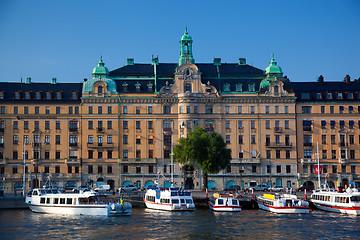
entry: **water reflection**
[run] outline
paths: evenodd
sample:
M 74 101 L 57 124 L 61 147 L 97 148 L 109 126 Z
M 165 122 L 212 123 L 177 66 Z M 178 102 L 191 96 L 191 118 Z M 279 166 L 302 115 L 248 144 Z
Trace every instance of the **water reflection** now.
M 255 239 L 273 238 L 271 239 L 301 239 L 305 238 L 316 239 L 357 239 L 360 233 L 360 217 L 318 211 L 314 211 L 310 214 L 295 215 L 295 214 L 282 215 L 256 210 L 245 210 L 235 213 L 215 213 L 209 210 L 196 210 L 192 212 L 167 212 L 145 209 L 133 209 L 132 215 L 125 217 L 114 217 L 76 216 L 45 214 L 39 214 L 24 210 L 12 210 L 0 211 L 0 233 L 1 239 L 30 239 L 39 238 L 64 239 L 83 238 L 87 239 L 112 238 L 141 239 Z

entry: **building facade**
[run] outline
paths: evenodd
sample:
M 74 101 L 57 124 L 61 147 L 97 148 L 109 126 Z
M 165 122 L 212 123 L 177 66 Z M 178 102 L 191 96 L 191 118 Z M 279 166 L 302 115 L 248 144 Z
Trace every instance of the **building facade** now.
M 196 63 L 192 51 L 192 39 L 186 30 L 180 41 L 180 55 L 178 63 L 160 63 L 157 57 L 148 64 L 139 64 L 129 58 L 126 65 L 109 72 L 101 58 L 91 77 L 82 83 L 58 83 L 54 77 L 50 83 L 32 83 L 30 77 L 23 83 L 0 83 L 0 164 L 1 187 L 7 192 L 20 191 L 23 185 L 24 169 L 26 189 L 45 184 L 50 175 L 53 186 L 69 188 L 76 186 L 109 184 L 115 190 L 121 185 L 134 184 L 141 188 L 154 185 L 158 175 L 162 176 L 159 184 L 169 186 L 172 170 L 174 175 L 174 184 L 190 189 L 202 189 L 202 171 L 196 166 L 171 164 L 171 148 L 180 138 L 184 137 L 198 125 L 208 131 L 221 133 L 232 153 L 231 165 L 217 174 L 209 175 L 208 188 L 221 189 L 230 185 L 239 185 L 243 188 L 263 183 L 273 186 L 278 185 L 295 188 L 304 183 L 313 185 L 316 181 L 314 170 L 315 142 L 319 142 L 324 171 L 323 175 L 335 185 L 344 184 L 354 181 L 359 184 L 359 143 L 360 139 L 358 110 L 360 85 L 358 81 L 301 83 L 291 83 L 272 57 L 269 66 L 264 70 L 248 65 L 245 58 L 239 58 L 238 63 L 222 63 L 220 58 L 215 58 L 213 63 Z

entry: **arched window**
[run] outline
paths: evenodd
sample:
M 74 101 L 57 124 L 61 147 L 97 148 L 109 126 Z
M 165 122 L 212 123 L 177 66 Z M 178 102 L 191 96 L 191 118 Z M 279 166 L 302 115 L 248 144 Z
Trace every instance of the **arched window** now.
M 184 52 L 185 54 L 189 54 L 189 51 L 188 44 L 185 44 L 184 47 Z
M 277 94 L 279 93 L 279 87 L 278 86 L 274 86 L 274 93 Z
M 192 87 L 190 83 L 185 83 L 184 86 L 184 91 L 187 92 L 191 92 L 192 91 Z
M 99 94 L 103 93 L 103 87 L 101 86 L 98 87 L 98 92 Z

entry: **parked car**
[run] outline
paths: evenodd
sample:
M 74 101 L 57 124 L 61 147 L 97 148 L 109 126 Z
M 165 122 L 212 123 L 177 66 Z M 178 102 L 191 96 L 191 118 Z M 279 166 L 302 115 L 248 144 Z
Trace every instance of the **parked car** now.
M 269 187 L 268 189 L 267 185 L 263 184 L 259 184 L 261 185 L 252 186 L 254 187 L 249 187 L 248 190 L 261 191 L 269 191 Z
M 227 191 L 239 191 L 241 189 L 240 186 L 236 185 L 232 185 L 230 186 L 225 188 L 224 190 Z
M 310 191 L 314 190 L 314 187 L 312 186 L 301 186 L 301 187 L 296 189 L 297 192 L 302 191 L 304 191 L 306 188 L 306 191 Z
M 128 191 L 126 192 L 131 191 L 136 191 L 138 189 L 137 186 L 133 185 L 125 185 L 127 186 L 122 186 L 122 190 L 124 191 Z
M 271 190 L 272 191 L 276 192 L 275 191 L 281 192 L 286 190 L 285 189 L 283 186 L 274 186 L 276 187 L 272 187 Z

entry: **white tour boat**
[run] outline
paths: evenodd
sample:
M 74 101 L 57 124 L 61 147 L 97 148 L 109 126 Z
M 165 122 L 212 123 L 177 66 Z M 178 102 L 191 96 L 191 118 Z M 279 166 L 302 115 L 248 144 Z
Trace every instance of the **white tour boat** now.
M 338 192 L 334 190 L 326 189 L 319 189 L 314 191 L 311 196 L 311 202 L 319 209 L 332 212 L 351 214 L 356 215 L 360 215 L 360 192 L 356 188 L 352 189 L 348 187 L 345 192 Z
M 265 194 L 262 196 L 258 196 L 257 198 L 257 202 L 260 209 L 276 213 L 307 213 L 311 212 L 311 207 L 310 209 L 309 204 L 307 201 L 303 201 L 297 198 L 296 195 L 287 194 L 281 195 L 275 194 L 277 195 L 269 194 Z
M 195 210 L 195 205 L 190 191 L 186 191 L 178 188 L 172 187 L 168 188 L 154 187 L 149 187 L 146 192 L 144 199 L 145 204 L 147 208 L 159 210 L 175 211 L 190 210 Z
M 84 191 L 80 190 L 79 193 L 61 193 L 60 191 L 49 188 L 35 188 L 26 197 L 26 203 L 33 212 L 44 213 L 64 214 L 79 215 L 94 215 L 113 216 L 130 215 L 132 206 L 130 203 L 124 203 L 122 199 L 118 200 L 113 199 L 110 195 L 102 194 L 92 190 L 90 191 Z
M 235 197 L 231 194 L 224 194 L 214 193 L 214 198 L 210 198 L 209 201 L 209 205 L 210 209 L 214 211 L 233 212 L 237 212 L 241 211 L 241 207 L 238 199 L 234 198 Z

